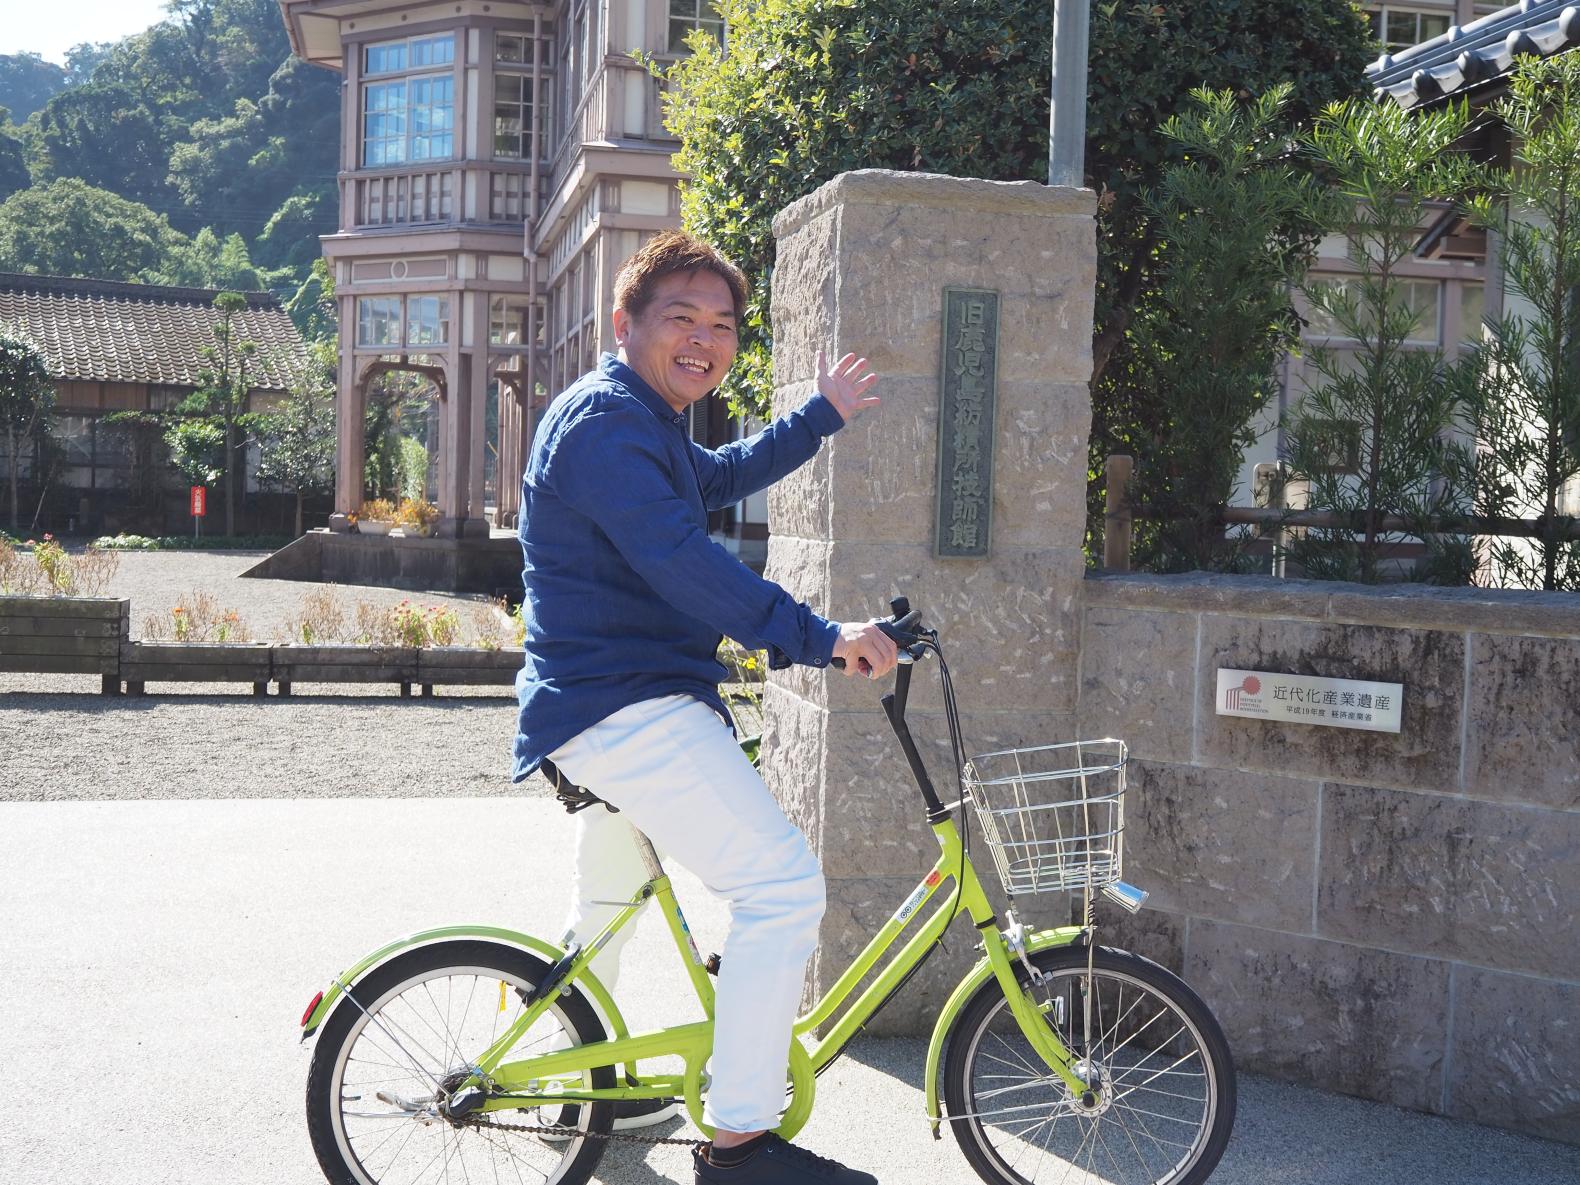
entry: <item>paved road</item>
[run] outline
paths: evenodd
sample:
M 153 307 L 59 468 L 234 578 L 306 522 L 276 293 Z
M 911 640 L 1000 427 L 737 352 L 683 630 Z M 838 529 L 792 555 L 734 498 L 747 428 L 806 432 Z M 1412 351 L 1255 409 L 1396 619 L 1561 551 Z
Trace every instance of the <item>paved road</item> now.
M 0 1123 L 0 1181 L 7 1185 L 318 1185 L 300 1108 L 308 1051 L 296 1041 L 299 1013 L 327 976 L 391 935 L 449 921 L 501 921 L 554 935 L 568 899 L 570 820 L 543 799 L 363 800 L 0 802 L 0 1081 L 5 1084 L 6 1116 Z M 1240 1122 L 1214 1185 L 1472 1185 L 1571 1185 L 1580 1180 L 1580 1150 L 1254 1079 L 1242 1079 Z M 819 1109 L 803 1138 L 811 1147 L 878 1172 L 885 1185 L 975 1180 L 952 1141 L 932 1142 L 921 1117 L 922 1041 L 866 1039 L 820 1080 Z M 661 1024 L 665 999 L 680 998 L 684 976 L 657 919 L 647 919 L 628 950 L 653 970 L 622 1001 L 635 1024 Z M 684 1148 L 618 1149 L 605 1158 L 598 1178 L 609 1185 L 642 1185 L 691 1179 Z M 688 877 L 676 881 L 705 950 L 718 947 L 724 915 Z

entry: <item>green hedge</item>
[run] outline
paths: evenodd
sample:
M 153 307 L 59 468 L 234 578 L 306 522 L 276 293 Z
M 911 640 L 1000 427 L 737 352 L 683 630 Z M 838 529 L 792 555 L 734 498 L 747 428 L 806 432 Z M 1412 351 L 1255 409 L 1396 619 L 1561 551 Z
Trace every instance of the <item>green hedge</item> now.
M 103 536 L 93 540 L 90 546 L 108 550 L 144 551 L 163 550 L 277 550 L 294 541 L 291 536 L 205 536 L 196 538 L 189 536 L 152 537 L 123 534 L 114 536 Z

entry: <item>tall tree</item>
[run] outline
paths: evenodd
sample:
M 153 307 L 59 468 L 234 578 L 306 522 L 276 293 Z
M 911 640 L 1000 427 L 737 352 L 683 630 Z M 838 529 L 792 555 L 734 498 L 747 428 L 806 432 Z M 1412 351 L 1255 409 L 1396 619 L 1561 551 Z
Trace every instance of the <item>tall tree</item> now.
M 140 280 L 162 268 L 171 251 L 178 249 L 186 242 L 161 215 L 108 191 L 96 189 L 73 177 L 16 193 L 0 205 L 0 270 L 37 274 L 96 277 L 117 280 Z
M 881 167 L 1013 180 L 1046 178 L 1052 5 L 1043 0 L 1009 0 L 993 5 L 900 0 L 722 0 L 730 34 L 724 48 L 700 33 L 688 43 L 692 53 L 668 71 L 666 118 L 683 143 L 678 161 L 691 178 L 682 201 L 687 224 L 741 262 L 757 281 L 746 320 L 740 378 L 727 390 L 744 409 L 762 411 L 769 388 L 767 298 L 773 259 L 772 216 L 785 205 L 848 168 Z M 1359 92 L 1374 44 L 1359 8 L 1326 0 L 1195 0 L 1185 5 L 1099 3 L 1092 8 L 1090 92 L 1086 152 L 1087 183 L 1101 194 L 1096 355 L 1099 417 L 1116 408 L 1121 421 L 1098 423 L 1098 439 L 1119 441 L 1166 397 L 1137 386 L 1120 391 L 1104 369 L 1122 351 L 1135 311 L 1155 293 L 1160 231 L 1140 196 L 1180 152 L 1158 129 L 1183 108 L 1191 87 L 1229 88 L 1252 97 L 1281 82 L 1292 85 L 1287 118 L 1298 122 L 1331 100 Z
M 295 535 L 303 534 L 304 496 L 331 491 L 334 482 L 336 437 L 334 428 L 336 351 L 332 343 L 321 343 L 294 371 L 286 401 L 276 412 L 260 418 L 258 480 L 295 493 Z
M 43 106 L 67 85 L 67 72 L 59 66 L 44 60 L 35 52 L 13 55 L 0 55 L 0 106 L 9 108 L 18 119 L 25 119 Z
M 95 82 L 58 94 L 33 118 L 34 172 L 41 183 L 71 177 L 146 204 L 162 206 L 169 202 L 170 192 L 167 185 L 168 151 L 158 117 L 128 85 Z
M 43 356 L 30 341 L 0 330 L 0 424 L 5 430 L 9 465 L 9 520 L 13 534 L 19 529 L 19 476 L 22 445 L 47 431 L 48 416 L 55 403 L 56 393 Z
M 19 132 L 9 121 L 9 113 L 4 107 L 0 107 L 0 203 L 12 194 L 30 186 L 31 176 L 27 165 L 25 144 Z

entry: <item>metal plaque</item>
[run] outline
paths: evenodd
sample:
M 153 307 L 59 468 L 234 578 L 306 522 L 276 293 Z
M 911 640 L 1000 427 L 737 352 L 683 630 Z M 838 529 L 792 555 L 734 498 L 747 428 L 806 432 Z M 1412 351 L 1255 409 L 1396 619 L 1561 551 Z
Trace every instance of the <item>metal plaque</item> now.
M 1217 673 L 1216 706 L 1217 715 L 1243 717 L 1397 733 L 1401 730 L 1404 685 L 1397 683 L 1320 677 L 1271 672 L 1219 669 Z
M 935 554 L 941 557 L 976 557 L 988 555 L 993 489 L 993 449 L 997 367 L 999 299 L 997 291 L 945 288 L 944 296 L 938 461 L 937 515 L 935 525 Z

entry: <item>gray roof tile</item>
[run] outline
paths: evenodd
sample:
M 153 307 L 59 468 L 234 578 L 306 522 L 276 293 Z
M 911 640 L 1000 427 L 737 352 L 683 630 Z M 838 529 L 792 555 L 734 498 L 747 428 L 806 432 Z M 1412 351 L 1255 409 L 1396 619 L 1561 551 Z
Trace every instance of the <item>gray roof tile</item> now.
M 90 279 L 0 273 L 0 326 L 32 340 L 46 359 L 51 376 L 61 380 L 116 382 L 195 387 L 205 363 L 201 351 L 216 344 L 212 331 L 220 316 L 213 306 L 216 290 L 152 286 Z M 305 351 L 303 340 L 276 297 L 266 293 L 248 293 L 247 306 L 236 318 L 237 336 L 256 343 L 257 353 L 248 365 L 254 389 L 285 389 L 292 359 Z
M 1389 96 L 1406 110 L 1445 97 L 1466 95 L 1497 82 L 1512 70 L 1516 56 L 1552 56 L 1580 46 L 1580 6 L 1569 0 L 1523 0 L 1519 3 L 1465 25 L 1451 27 L 1447 33 L 1393 55 L 1383 54 L 1366 72 L 1379 100 Z

